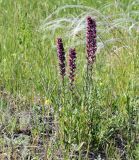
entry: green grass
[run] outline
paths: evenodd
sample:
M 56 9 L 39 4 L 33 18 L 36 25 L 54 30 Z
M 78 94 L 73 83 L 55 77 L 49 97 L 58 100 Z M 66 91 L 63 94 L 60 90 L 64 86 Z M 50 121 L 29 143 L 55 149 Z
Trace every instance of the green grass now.
M 0 155 L 1 159 L 7 156 L 10 159 L 25 159 L 62 159 L 86 159 L 94 153 L 96 158 L 100 155 L 106 159 L 122 159 L 139 159 L 139 124 L 138 120 L 139 94 L 139 60 L 139 37 L 139 2 L 136 0 L 117 0 L 119 1 L 109 0 L 102 1 L 82 0 L 67 0 L 53 1 L 43 0 L 39 1 L 35 0 L 18 0 L 12 1 L 0 0 L 0 7 L 0 86 L 1 90 L 0 105 Z M 56 51 L 56 37 L 62 37 L 63 39 L 67 58 L 68 60 L 68 48 L 76 46 L 77 53 L 77 65 L 75 87 L 76 85 L 74 96 L 69 90 L 67 77 L 64 88 L 62 87 L 58 69 L 58 63 Z M 88 14 L 96 18 L 98 34 L 98 49 L 96 62 L 94 65 L 92 78 L 88 91 L 84 89 L 86 82 L 85 76 L 86 72 L 85 33 L 85 19 Z M 45 103 L 45 99 L 51 101 L 51 104 Z

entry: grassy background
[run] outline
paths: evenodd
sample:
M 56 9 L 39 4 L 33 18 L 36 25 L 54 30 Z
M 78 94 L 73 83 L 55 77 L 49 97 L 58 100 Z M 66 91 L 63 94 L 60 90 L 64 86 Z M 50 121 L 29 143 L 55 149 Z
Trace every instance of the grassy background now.
M 35 127 L 32 121 L 31 133 L 34 139 L 42 133 L 42 130 L 48 129 L 37 121 L 42 113 L 46 118 L 50 113 L 41 112 L 37 120 L 36 115 L 39 109 L 35 104 L 44 105 L 45 99 L 52 101 L 52 105 L 55 109 L 55 119 L 59 124 L 60 128 L 54 137 L 59 137 L 54 148 L 61 147 L 62 149 L 55 156 L 59 154 L 63 155 L 69 159 L 69 155 L 75 155 L 76 149 L 81 159 L 82 150 L 86 150 L 90 152 L 91 148 L 96 154 L 100 147 L 106 154 L 108 159 L 112 158 L 119 159 L 122 157 L 120 153 L 119 148 L 115 146 L 114 134 L 118 133 L 126 143 L 124 145 L 127 159 L 139 159 L 138 147 L 138 105 L 139 85 L 138 81 L 139 67 L 139 49 L 138 45 L 139 41 L 139 4 L 138 0 L 125 0 L 117 1 L 109 0 L 105 1 L 79 0 L 67 0 L 53 1 L 43 0 L 39 1 L 35 0 L 13 0 L 0 0 L 0 7 L 0 75 L 1 97 L 1 126 L 6 127 L 6 132 L 13 134 L 20 128 L 17 124 L 19 118 L 15 115 L 21 112 L 21 108 L 31 112 L 33 120 L 39 124 Z M 77 61 L 76 82 L 77 96 L 80 95 L 77 99 L 70 94 L 66 87 L 64 95 L 59 95 L 59 88 L 61 88 L 60 78 L 58 74 L 58 66 L 55 42 L 55 38 L 62 35 L 68 59 L 68 49 L 76 45 L 77 53 Z M 88 100 L 84 99 L 86 94 L 83 89 L 85 81 L 83 77 L 86 63 L 85 56 L 85 18 L 88 14 L 96 18 L 98 29 L 98 51 L 96 63 L 94 67 L 93 84 L 92 92 L 88 96 Z M 52 157 L 52 146 L 45 143 L 45 137 L 43 143 L 47 157 Z M 14 114 L 9 111 L 9 107 L 18 108 Z M 11 121 L 6 122 L 6 114 L 9 114 Z M 65 106 L 59 111 L 59 105 Z M 53 13 L 53 15 L 48 19 L 45 18 Z M 63 148 L 65 149 L 65 153 L 61 153 Z M 1 143 L 4 147 L 3 137 Z M 23 114 L 28 117 L 27 113 Z

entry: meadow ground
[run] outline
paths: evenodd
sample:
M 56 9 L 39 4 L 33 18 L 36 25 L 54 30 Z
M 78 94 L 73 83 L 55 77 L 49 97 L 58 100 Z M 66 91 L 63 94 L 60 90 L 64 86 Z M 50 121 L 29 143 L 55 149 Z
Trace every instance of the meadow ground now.
M 51 160 L 62 159 L 66 160 L 73 159 L 80 159 L 133 160 L 139 160 L 139 75 L 139 0 L 102 0 L 98 1 L 88 0 L 61 0 L 57 1 L 51 0 L 29 0 L 0 0 L 0 159 L 17 160 L 17 159 L 40 160 L 46 159 Z M 58 60 L 56 50 L 56 37 L 62 37 L 66 53 L 66 58 L 68 61 L 68 51 L 70 47 L 76 47 L 77 56 L 74 95 L 69 89 L 69 81 L 67 76 L 63 85 L 59 72 Z M 96 61 L 93 67 L 92 77 L 89 81 L 86 76 L 86 16 L 90 16 L 96 19 L 97 27 L 97 48 Z

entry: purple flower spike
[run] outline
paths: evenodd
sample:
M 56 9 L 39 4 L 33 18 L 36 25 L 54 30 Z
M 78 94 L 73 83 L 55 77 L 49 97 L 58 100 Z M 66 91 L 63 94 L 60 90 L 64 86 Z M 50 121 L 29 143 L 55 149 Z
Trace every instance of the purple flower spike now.
M 96 21 L 90 17 L 87 17 L 87 26 L 86 41 L 87 56 L 88 66 L 91 67 L 92 67 L 92 65 L 94 62 L 96 58 L 97 43 L 96 38 Z
M 73 88 L 73 84 L 75 79 L 75 75 L 76 63 L 75 64 L 76 58 L 76 54 L 75 47 L 74 49 L 70 49 L 69 52 L 69 77 L 70 81 L 71 89 Z
M 57 52 L 59 61 L 60 75 L 61 75 L 63 80 L 64 80 L 64 77 L 66 73 L 64 72 L 66 72 L 65 65 L 65 53 L 63 45 L 62 38 L 57 38 Z

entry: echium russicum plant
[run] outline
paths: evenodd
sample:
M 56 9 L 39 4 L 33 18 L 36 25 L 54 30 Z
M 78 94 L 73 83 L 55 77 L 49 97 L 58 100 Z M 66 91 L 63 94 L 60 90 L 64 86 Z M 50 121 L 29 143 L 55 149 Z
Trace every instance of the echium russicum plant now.
M 96 57 L 97 43 L 96 36 L 97 38 L 96 29 L 96 20 L 92 19 L 89 15 L 87 18 L 87 25 L 86 38 L 86 42 L 87 58 L 87 66 L 89 70 L 92 70 L 92 66 L 95 61 Z
M 69 48 L 69 76 L 71 91 L 73 88 L 74 83 L 75 79 L 75 76 L 76 62 L 75 63 L 76 59 L 76 53 L 75 48 L 71 48 L 70 50 Z
M 66 73 L 65 64 L 65 53 L 63 43 L 62 38 L 57 38 L 57 51 L 59 62 L 60 75 L 61 75 L 63 81 L 64 81 L 64 77 Z

